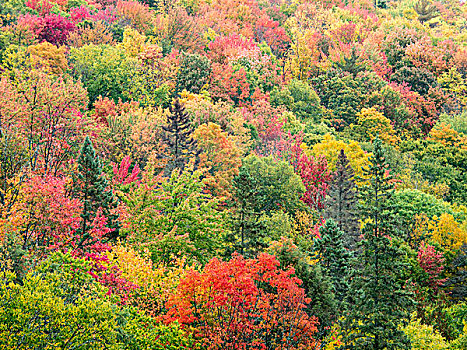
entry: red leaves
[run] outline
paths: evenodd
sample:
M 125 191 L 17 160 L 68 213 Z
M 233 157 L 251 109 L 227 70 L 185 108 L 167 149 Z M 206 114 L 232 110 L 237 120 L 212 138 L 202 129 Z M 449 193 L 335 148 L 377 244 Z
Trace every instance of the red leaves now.
M 303 289 L 299 287 L 302 281 L 293 276 L 294 269 L 283 271 L 279 269 L 279 263 L 274 256 L 263 253 L 256 259 L 245 259 L 239 255 L 234 255 L 230 261 L 225 262 L 215 258 L 210 261 L 202 271 L 191 270 L 180 284 L 175 294 L 171 296 L 167 304 L 168 312 L 165 318 L 168 322 L 176 320 L 186 326 L 194 326 L 205 341 L 205 345 L 210 349 L 274 349 L 278 348 L 303 349 L 316 343 L 312 337 L 316 330 L 316 319 L 308 317 L 304 310 L 308 302 Z
M 70 33 L 76 29 L 75 25 L 67 19 L 59 15 L 53 14 L 47 14 L 43 17 L 41 17 L 30 15 L 24 15 L 18 19 L 18 26 L 28 28 L 36 37 L 41 42 L 46 41 L 57 46 L 63 45 L 66 41 Z
M 441 279 L 440 276 L 444 269 L 444 260 L 443 254 L 436 251 L 433 246 L 426 244 L 423 241 L 419 249 L 418 256 L 417 256 L 419 265 L 427 275 L 427 279 L 426 284 L 436 291 L 445 281 L 445 279 Z
M 291 158 L 291 162 L 294 167 L 296 173 L 301 177 L 306 189 L 306 191 L 301 200 L 314 210 L 324 209 L 324 201 L 332 175 L 328 168 L 326 158 L 322 156 L 315 158 L 312 156 L 308 157 L 300 147 L 302 139 L 298 138 L 292 147 Z
M 131 173 L 129 173 L 129 169 L 131 164 L 130 156 L 125 156 L 121 162 L 120 166 L 113 165 L 113 171 L 114 175 L 113 182 L 124 185 L 133 183 L 138 182 L 138 176 L 140 172 L 140 168 L 139 168 L 138 164 L 135 165 Z
M 245 103 L 250 96 L 250 85 L 247 79 L 247 73 L 243 67 L 235 69 L 230 65 L 224 65 L 213 63 L 212 67 L 211 88 L 211 93 L 213 98 L 222 100 L 236 104 L 240 104 Z

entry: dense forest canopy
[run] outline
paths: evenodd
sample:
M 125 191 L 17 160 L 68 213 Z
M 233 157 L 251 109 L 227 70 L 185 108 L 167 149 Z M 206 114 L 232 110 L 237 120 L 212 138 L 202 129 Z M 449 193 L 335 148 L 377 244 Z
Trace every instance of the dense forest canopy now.
M 454 0 L 46 0 L 1 0 L 0 5 L 0 349 L 46 349 L 351 350 L 467 350 L 467 4 Z

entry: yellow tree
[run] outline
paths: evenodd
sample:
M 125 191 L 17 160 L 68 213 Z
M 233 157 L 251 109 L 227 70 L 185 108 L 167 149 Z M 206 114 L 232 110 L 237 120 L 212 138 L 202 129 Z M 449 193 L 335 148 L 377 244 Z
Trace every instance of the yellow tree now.
M 363 108 L 357 115 L 357 125 L 351 124 L 350 127 L 350 132 L 353 137 L 359 141 L 367 142 L 371 142 L 378 136 L 382 141 L 393 145 L 397 143 L 398 139 L 396 135 L 390 120 L 383 115 L 383 114 L 372 107 L 373 108 Z
M 435 216 L 428 222 L 427 229 L 433 240 L 439 244 L 444 248 L 448 250 L 456 250 L 460 248 L 463 244 L 467 243 L 467 232 L 464 228 L 460 226 L 458 222 L 457 223 L 452 214 L 444 213 L 439 216 L 440 217 Z
M 341 140 L 336 140 L 334 136 L 328 134 L 324 136 L 322 141 L 314 145 L 312 149 L 307 152 L 314 156 L 324 155 L 331 170 L 334 171 L 336 167 L 338 156 L 341 150 L 344 150 L 352 168 L 355 172 L 356 176 L 363 177 L 363 172 L 362 168 L 366 168 L 368 165 L 368 158 L 370 154 L 364 152 L 357 141 L 353 141 L 345 142 Z

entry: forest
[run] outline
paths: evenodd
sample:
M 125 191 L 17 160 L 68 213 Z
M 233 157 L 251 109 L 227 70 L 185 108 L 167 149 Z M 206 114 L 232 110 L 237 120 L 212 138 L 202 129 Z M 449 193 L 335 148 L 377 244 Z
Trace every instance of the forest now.
M 117 350 L 467 350 L 467 5 L 459 0 L 0 0 L 0 349 Z

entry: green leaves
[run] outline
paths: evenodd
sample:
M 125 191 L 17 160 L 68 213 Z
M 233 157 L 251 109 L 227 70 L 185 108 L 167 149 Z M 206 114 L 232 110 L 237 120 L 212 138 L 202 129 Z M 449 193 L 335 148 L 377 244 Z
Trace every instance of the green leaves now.
M 204 191 L 204 185 L 201 180 L 202 172 L 188 169 L 182 172 L 177 170 L 172 172 L 171 177 L 166 179 L 160 176 L 150 179 L 128 196 L 125 201 L 132 216 L 129 221 L 129 227 L 125 230 L 130 236 L 130 241 L 148 252 L 154 262 L 172 263 L 174 258 L 186 256 L 189 261 L 194 260 L 205 263 L 218 251 L 223 232 L 224 214 L 216 209 L 219 201 Z

